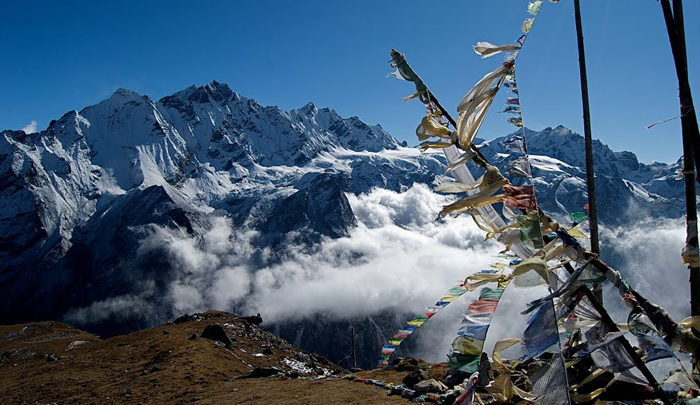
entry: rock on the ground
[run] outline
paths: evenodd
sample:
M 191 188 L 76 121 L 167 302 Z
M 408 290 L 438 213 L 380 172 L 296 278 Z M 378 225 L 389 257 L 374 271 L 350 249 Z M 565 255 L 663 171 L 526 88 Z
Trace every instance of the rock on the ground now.
M 447 386 L 440 382 L 433 379 L 424 380 L 419 382 L 415 384 L 414 389 L 418 394 L 433 393 L 442 393 L 447 390 Z
M 233 343 L 226 333 L 226 332 L 222 325 L 217 323 L 213 323 L 206 326 L 201 335 L 202 338 L 204 338 L 220 342 L 227 346 L 232 346 Z

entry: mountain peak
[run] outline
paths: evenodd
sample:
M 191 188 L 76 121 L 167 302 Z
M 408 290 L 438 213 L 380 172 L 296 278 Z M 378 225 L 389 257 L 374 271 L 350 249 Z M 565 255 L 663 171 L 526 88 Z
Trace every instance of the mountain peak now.
M 231 99 L 235 94 L 226 83 L 220 83 L 214 80 L 212 82 L 204 86 L 205 89 L 215 101 L 220 102 L 226 101 Z
M 310 101 L 300 109 L 300 111 L 306 114 L 310 115 L 314 115 L 318 113 L 318 108 Z
M 111 95 L 109 100 L 115 99 L 113 100 L 125 101 L 131 99 L 139 99 L 143 97 L 143 96 L 135 92 L 128 89 L 123 88 L 119 88 Z
M 222 104 L 230 100 L 239 101 L 243 98 L 239 94 L 231 90 L 227 84 L 214 81 L 202 86 L 198 86 L 192 85 L 184 89 L 169 96 L 166 96 L 160 99 L 160 102 L 169 105 L 176 105 L 185 102 L 203 104 L 215 103 Z

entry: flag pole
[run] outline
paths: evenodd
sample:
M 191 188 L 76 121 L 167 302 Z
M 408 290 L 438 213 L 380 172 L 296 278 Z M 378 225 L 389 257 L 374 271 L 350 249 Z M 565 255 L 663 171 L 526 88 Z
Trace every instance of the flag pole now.
M 579 64 L 581 88 L 583 112 L 584 136 L 588 199 L 589 225 L 591 251 L 597 255 L 600 255 L 598 232 L 598 218 L 597 203 L 595 189 L 595 181 L 590 114 L 585 56 L 581 18 L 580 7 L 580 0 L 574 0 L 575 18 L 579 58 Z M 602 289 L 600 284 L 596 283 L 594 286 L 594 292 L 597 299 L 602 303 Z
M 700 265 L 698 255 L 698 241 L 696 195 L 695 187 L 696 175 L 696 167 L 700 158 L 700 135 L 688 77 L 687 58 L 685 41 L 682 0 L 673 0 L 673 11 L 668 0 L 661 0 L 661 4 L 667 29 L 679 85 L 679 92 L 683 147 L 683 171 L 685 182 L 686 206 L 686 245 L 683 251 L 683 259 L 688 265 L 689 271 L 691 316 L 700 316 Z

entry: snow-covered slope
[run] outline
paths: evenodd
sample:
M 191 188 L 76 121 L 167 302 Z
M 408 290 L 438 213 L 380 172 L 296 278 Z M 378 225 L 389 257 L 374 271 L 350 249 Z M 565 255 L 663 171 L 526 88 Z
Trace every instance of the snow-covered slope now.
M 684 206 L 681 200 L 684 188 L 683 181 L 677 174 L 681 166 L 681 160 L 672 165 L 656 162 L 649 164 L 640 163 L 632 152 L 614 152 L 598 140 L 594 140 L 593 147 L 600 221 L 608 225 L 618 225 L 649 216 L 675 218 L 682 216 Z M 583 137 L 562 126 L 539 131 L 525 130 L 528 151 L 538 200 L 544 210 L 559 217 L 571 212 L 582 211 L 587 201 L 584 144 Z M 482 152 L 505 172 L 510 155 L 499 146 L 504 137 L 482 143 Z
M 214 82 L 200 87 L 193 86 L 157 101 L 122 88 L 100 104 L 67 113 L 39 133 L 27 134 L 21 131 L 0 131 L 0 307 L 0 318 L 4 323 L 32 319 L 59 318 L 78 313 L 92 313 L 84 308 L 111 308 L 119 316 L 80 318 L 86 327 L 108 334 L 161 322 L 179 313 L 171 297 L 176 294 L 198 297 L 201 292 L 188 291 L 187 280 L 204 280 L 203 285 L 216 285 L 205 269 L 216 268 L 235 275 L 235 264 L 222 262 L 222 258 L 193 256 L 186 266 L 170 261 L 164 249 L 181 249 L 186 256 L 188 246 L 152 246 L 145 242 L 152 234 L 181 234 L 204 246 L 217 239 L 214 230 L 224 217 L 238 234 L 250 235 L 251 245 L 230 245 L 242 251 L 249 269 L 282 263 L 288 246 L 311 252 L 320 240 L 348 236 L 357 223 L 347 194 L 363 194 L 378 188 L 401 192 L 418 183 L 434 185 L 445 180 L 445 162 L 440 152 L 423 153 L 402 146 L 378 125 L 368 125 L 356 117 L 343 118 L 332 110 L 308 104 L 291 112 L 263 106 L 232 91 L 227 85 Z M 675 179 L 679 164 L 641 164 L 631 152 L 614 152 L 596 141 L 600 220 L 613 225 L 642 214 L 671 217 L 681 216 L 682 181 Z M 581 211 L 586 201 L 582 137 L 561 126 L 540 131 L 526 131 L 539 203 L 548 213 L 563 218 L 568 212 Z M 483 153 L 505 171 L 509 154 L 499 146 L 501 138 L 481 144 Z M 246 298 L 227 291 L 231 305 Z

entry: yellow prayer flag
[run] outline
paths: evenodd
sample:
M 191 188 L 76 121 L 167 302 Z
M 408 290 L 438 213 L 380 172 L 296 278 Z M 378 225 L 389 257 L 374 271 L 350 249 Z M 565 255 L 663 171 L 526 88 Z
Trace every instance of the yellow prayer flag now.
M 577 226 L 570 228 L 565 227 L 561 227 L 571 236 L 575 238 L 582 238 L 587 239 L 587 235 L 586 235 L 580 230 L 578 226 Z

